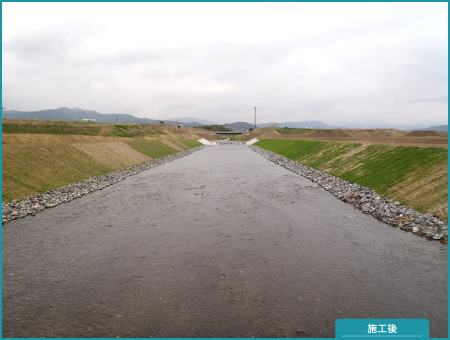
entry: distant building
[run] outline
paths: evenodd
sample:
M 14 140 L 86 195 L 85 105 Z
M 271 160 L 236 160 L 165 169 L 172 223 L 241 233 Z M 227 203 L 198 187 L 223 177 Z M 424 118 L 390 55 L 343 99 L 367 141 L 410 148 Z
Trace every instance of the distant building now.
M 95 119 L 82 119 L 82 121 L 88 122 L 92 121 L 90 122 L 94 122 L 97 120 Z

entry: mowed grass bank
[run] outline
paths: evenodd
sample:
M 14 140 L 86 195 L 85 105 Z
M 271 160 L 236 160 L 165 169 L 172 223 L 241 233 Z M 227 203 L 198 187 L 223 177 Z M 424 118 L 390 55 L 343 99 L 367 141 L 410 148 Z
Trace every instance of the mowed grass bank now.
M 9 133 L 32 134 L 74 135 L 103 136 L 131 137 L 156 135 L 164 133 L 164 127 L 159 125 L 151 124 L 119 124 L 103 123 L 76 121 L 52 121 L 25 119 L 3 119 L 2 124 L 2 133 Z
M 298 162 L 348 181 L 362 185 L 374 190 L 379 194 L 398 201 L 406 206 L 410 206 L 423 213 L 437 214 L 446 221 L 448 220 L 448 166 L 447 161 L 448 153 L 447 149 L 431 147 L 426 148 L 407 146 L 375 145 L 365 145 L 358 143 L 346 143 L 294 140 L 281 140 L 265 139 L 254 144 L 264 149 L 269 150 Z
M 319 137 L 383 137 L 404 136 L 408 132 L 394 129 L 320 129 L 298 128 L 275 128 L 274 131 L 281 135 L 300 135 L 314 137 L 314 136 Z
M 112 171 L 136 165 L 148 160 L 162 157 L 203 145 L 195 139 L 164 139 L 158 140 L 148 137 L 111 137 L 82 135 L 44 134 L 14 134 L 2 133 L 2 203 L 7 202 L 43 192 L 91 177 L 106 174 Z

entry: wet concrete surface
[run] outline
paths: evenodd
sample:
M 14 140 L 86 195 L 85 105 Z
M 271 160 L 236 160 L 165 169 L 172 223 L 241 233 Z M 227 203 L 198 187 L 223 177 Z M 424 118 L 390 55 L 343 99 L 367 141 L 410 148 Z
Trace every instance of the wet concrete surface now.
M 339 318 L 427 318 L 430 323 L 430 336 L 447 338 L 447 247 L 386 225 L 340 201 L 313 183 L 267 160 L 244 146 L 216 146 L 151 169 L 98 192 L 3 226 L 3 337 L 334 337 L 335 320 Z

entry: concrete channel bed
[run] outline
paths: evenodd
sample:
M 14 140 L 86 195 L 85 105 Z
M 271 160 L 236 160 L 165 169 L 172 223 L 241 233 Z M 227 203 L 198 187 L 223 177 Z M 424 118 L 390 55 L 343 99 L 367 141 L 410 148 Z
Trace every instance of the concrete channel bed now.
M 447 246 L 418 237 L 389 226 L 337 199 L 316 184 L 264 158 L 244 146 L 223 145 L 202 150 L 157 166 L 73 201 L 3 225 L 3 337 L 334 337 L 334 323 L 337 318 L 425 318 L 429 320 L 431 337 L 447 337 Z

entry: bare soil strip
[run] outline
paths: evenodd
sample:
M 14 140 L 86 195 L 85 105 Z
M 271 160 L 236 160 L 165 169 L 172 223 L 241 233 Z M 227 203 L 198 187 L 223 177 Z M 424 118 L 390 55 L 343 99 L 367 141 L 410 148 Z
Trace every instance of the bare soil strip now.
M 122 142 L 103 142 L 101 143 L 76 143 L 72 144 L 80 150 L 85 152 L 90 155 L 93 159 L 106 166 L 113 169 L 119 169 L 139 164 L 150 160 L 151 158 L 146 156 L 130 147 L 130 146 Z
M 8 134 L 4 133 L 2 136 L 2 144 L 41 144 L 64 143 L 97 143 L 115 141 L 129 141 L 133 139 L 129 137 L 110 137 L 98 136 L 76 135 L 64 135 L 42 134 Z
M 379 137 L 307 137 L 299 135 L 279 135 L 279 137 L 271 134 L 270 137 L 265 135 L 265 138 L 282 139 L 307 140 L 330 141 L 336 142 L 357 143 L 373 144 L 396 145 L 410 146 L 431 147 L 435 147 L 448 148 L 448 138 L 444 137 L 385 137 L 387 138 Z

